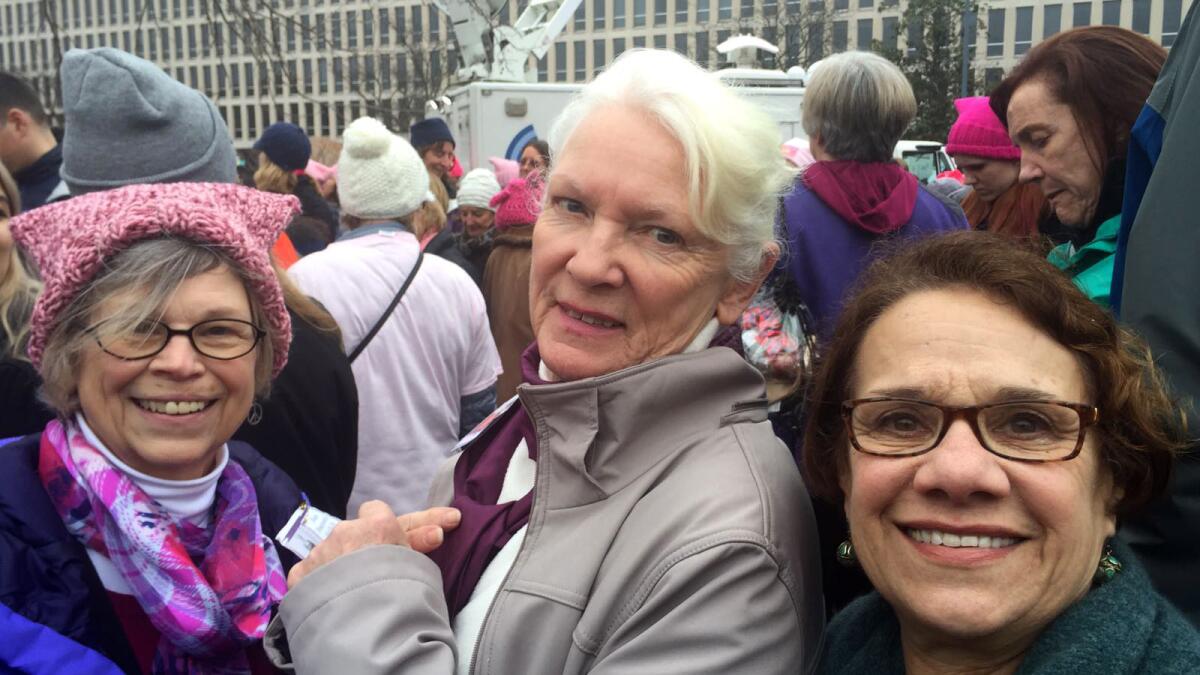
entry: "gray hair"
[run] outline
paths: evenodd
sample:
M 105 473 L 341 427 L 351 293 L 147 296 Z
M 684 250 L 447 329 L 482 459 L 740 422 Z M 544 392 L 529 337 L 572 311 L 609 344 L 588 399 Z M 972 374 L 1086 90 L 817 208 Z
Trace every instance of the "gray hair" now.
M 888 162 L 893 156 L 894 148 L 916 115 L 916 103 L 911 84 L 897 66 L 879 55 L 852 50 L 826 58 L 815 67 L 805 93 L 803 116 L 803 126 L 807 136 L 816 138 L 826 153 L 836 159 L 861 162 Z
M 170 298 L 184 281 L 221 267 L 229 268 L 249 289 L 251 281 L 249 274 L 216 246 L 174 237 L 140 240 L 106 260 L 103 268 L 72 300 L 48 337 L 42 358 L 41 375 L 43 379 L 42 398 L 60 417 L 67 418 L 80 410 L 77 375 L 84 351 L 93 339 L 86 331 L 100 318 L 96 316 L 97 307 L 106 300 L 124 295 L 124 302 L 112 313 L 102 318 L 116 323 L 121 328 L 132 327 L 144 321 L 160 319 Z M 269 332 L 256 347 L 255 388 L 257 396 L 265 396 L 269 390 L 273 360 L 273 338 L 271 325 L 258 298 L 247 290 L 252 322 Z
M 672 51 L 634 49 L 624 53 L 570 102 L 555 122 L 549 136 L 552 156 L 557 160 L 571 134 L 588 115 L 607 105 L 627 105 L 646 112 L 659 122 L 682 146 L 691 202 L 688 210 L 695 225 L 702 234 L 731 248 L 729 272 L 740 281 L 753 281 L 764 259 L 777 245 L 774 225 L 778 199 L 796 174 L 781 156 L 779 128 L 767 114 L 688 59 Z

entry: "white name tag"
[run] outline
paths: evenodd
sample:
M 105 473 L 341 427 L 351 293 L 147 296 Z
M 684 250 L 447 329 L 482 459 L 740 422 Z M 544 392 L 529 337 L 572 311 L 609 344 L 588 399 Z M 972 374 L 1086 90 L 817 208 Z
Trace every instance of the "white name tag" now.
M 465 447 L 477 438 L 485 431 L 500 417 L 519 400 L 519 396 L 514 396 L 492 412 L 454 446 L 449 454 L 453 454 Z
M 281 531 L 275 536 L 275 540 L 303 560 L 322 541 L 329 536 L 336 525 L 342 521 L 338 518 L 313 507 L 305 495 L 304 502 L 295 511 Z

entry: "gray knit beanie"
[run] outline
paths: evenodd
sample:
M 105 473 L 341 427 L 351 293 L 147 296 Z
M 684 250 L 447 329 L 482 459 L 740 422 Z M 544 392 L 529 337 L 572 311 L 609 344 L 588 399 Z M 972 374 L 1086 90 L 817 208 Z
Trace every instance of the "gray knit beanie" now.
M 61 173 L 73 196 L 132 184 L 179 182 L 237 182 L 236 157 L 228 129 L 214 104 L 205 95 L 174 80 L 154 64 L 114 48 L 70 49 L 63 58 L 61 70 L 65 124 Z

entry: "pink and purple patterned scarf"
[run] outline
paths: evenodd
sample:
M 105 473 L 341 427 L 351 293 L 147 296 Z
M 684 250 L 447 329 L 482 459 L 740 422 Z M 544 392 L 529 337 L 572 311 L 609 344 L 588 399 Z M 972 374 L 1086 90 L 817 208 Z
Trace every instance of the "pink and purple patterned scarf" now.
M 154 673 L 201 675 L 213 673 L 249 673 L 246 648 L 262 638 L 272 611 L 287 591 L 281 563 L 271 541 L 262 535 L 254 486 L 241 466 L 230 460 L 219 479 L 213 518 L 208 529 L 176 520 L 103 456 L 74 424 L 65 427 L 57 420 L 48 424 L 41 437 L 39 471 L 41 479 L 66 526 L 86 547 L 108 557 L 130 585 L 137 600 L 161 635 L 153 666 Z

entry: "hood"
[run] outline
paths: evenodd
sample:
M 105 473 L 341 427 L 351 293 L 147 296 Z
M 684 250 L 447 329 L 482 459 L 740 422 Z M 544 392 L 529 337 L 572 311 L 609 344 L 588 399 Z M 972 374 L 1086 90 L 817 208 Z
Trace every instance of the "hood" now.
M 819 198 L 845 221 L 873 234 L 888 234 L 897 230 L 911 220 L 919 188 L 917 178 L 895 163 L 865 163 L 850 161 L 821 161 L 808 166 L 803 175 L 804 182 Z

